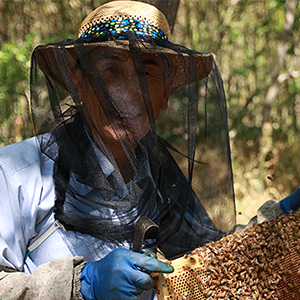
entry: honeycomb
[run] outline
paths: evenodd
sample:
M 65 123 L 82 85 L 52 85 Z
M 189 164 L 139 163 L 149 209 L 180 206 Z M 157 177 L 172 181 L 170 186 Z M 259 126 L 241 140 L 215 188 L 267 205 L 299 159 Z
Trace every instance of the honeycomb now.
M 299 228 L 300 210 L 286 215 L 281 215 L 269 221 L 254 225 L 241 232 L 235 233 L 227 236 L 218 241 L 209 243 L 203 247 L 195 249 L 192 253 L 169 262 L 174 268 L 174 273 L 160 275 L 160 280 L 157 279 L 156 293 L 159 300 L 182 300 L 227 299 L 246 300 L 251 299 L 300 300 L 300 246 L 299 241 L 300 233 Z

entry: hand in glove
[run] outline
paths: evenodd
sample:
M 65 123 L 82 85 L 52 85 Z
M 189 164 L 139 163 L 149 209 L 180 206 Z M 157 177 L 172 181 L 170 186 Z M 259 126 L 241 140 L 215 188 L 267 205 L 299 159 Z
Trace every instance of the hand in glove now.
M 157 272 L 168 273 L 173 272 L 173 267 L 154 258 L 145 255 L 120 248 L 114 250 L 102 259 L 91 263 L 87 263 L 83 269 L 82 274 L 80 278 L 81 282 L 81 292 L 85 300 L 95 299 L 102 300 L 102 299 L 109 300 L 135 300 L 139 294 L 154 287 L 154 279 L 146 272 Z
M 294 193 L 288 196 L 282 200 L 281 201 L 280 205 L 281 209 L 284 213 L 288 213 L 293 210 L 294 211 L 300 208 L 300 186 Z

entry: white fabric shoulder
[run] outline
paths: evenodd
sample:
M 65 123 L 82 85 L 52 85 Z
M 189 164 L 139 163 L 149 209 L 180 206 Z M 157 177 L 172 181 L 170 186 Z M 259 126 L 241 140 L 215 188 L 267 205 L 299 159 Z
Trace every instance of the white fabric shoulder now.
M 29 167 L 37 163 L 41 160 L 48 160 L 49 158 L 44 155 L 40 152 L 40 148 L 37 137 L 33 137 L 21 142 L 20 142 L 0 148 L 0 164 L 9 167 L 11 171 L 19 171 L 25 168 Z
M 52 176 L 53 172 L 53 162 L 40 152 L 39 142 L 35 137 L 18 143 L 4 147 L 0 149 L 0 203 L 1 207 L 0 214 L 0 265 L 13 268 L 22 271 L 24 267 L 24 259 L 29 241 L 36 236 L 41 229 L 41 227 L 48 226 L 47 221 L 49 215 L 53 209 L 54 201 L 54 197 L 53 180 Z

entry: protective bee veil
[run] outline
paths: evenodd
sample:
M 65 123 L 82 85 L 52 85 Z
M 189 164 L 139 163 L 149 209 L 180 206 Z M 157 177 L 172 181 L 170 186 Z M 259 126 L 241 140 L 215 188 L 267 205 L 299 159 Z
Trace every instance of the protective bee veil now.
M 164 16 L 153 6 L 143 3 L 127 1 L 114 1 L 100 7 L 91 13 L 82 23 L 78 39 L 40 46 L 35 49 L 32 57 L 31 80 L 31 101 L 34 124 L 42 152 L 54 161 L 54 176 L 56 196 L 55 207 L 55 217 L 69 230 L 84 233 L 111 243 L 121 244 L 125 241 L 132 243 L 135 222 L 141 216 L 147 216 L 159 225 L 159 233 L 155 242 L 167 257 L 173 257 L 221 237 L 232 230 L 235 224 L 235 210 L 227 119 L 227 112 L 221 76 L 211 54 L 191 50 L 171 42 L 170 30 Z

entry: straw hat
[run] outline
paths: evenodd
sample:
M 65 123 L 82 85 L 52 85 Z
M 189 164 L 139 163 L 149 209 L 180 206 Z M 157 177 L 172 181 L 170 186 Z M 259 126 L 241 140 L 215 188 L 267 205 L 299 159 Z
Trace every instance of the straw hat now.
M 162 12 L 155 7 L 149 4 L 137 1 L 124 1 L 120 0 L 109 2 L 100 6 L 89 14 L 83 21 L 79 29 L 78 35 L 79 41 L 81 40 L 85 48 L 92 50 L 96 48 L 109 47 L 126 51 L 129 51 L 129 41 L 125 39 L 128 32 L 136 35 L 139 40 L 143 41 L 143 38 L 152 38 L 156 40 L 165 41 L 171 45 L 177 46 L 171 43 L 171 33 L 168 22 Z M 156 45 L 146 42 L 138 43 L 138 49 L 141 53 L 154 54 L 152 55 L 164 54 L 169 61 L 170 69 L 170 75 L 173 80 L 173 87 L 177 87 L 186 84 L 186 70 L 189 70 L 188 57 L 187 53 L 179 51 L 183 55 L 180 61 L 178 53 L 170 48 Z M 33 54 L 37 63 L 45 73 L 49 75 L 60 84 L 65 86 L 64 82 L 60 73 L 58 64 L 54 54 L 55 50 L 67 50 L 68 55 L 72 57 L 73 61 L 78 59 L 74 44 L 62 45 L 55 44 L 41 45 L 36 47 Z M 192 51 L 195 60 L 197 65 L 197 79 L 204 79 L 211 71 L 213 59 L 211 54 Z M 99 37 L 108 33 L 115 36 L 114 40 L 103 40 L 102 38 L 100 42 L 94 42 Z

